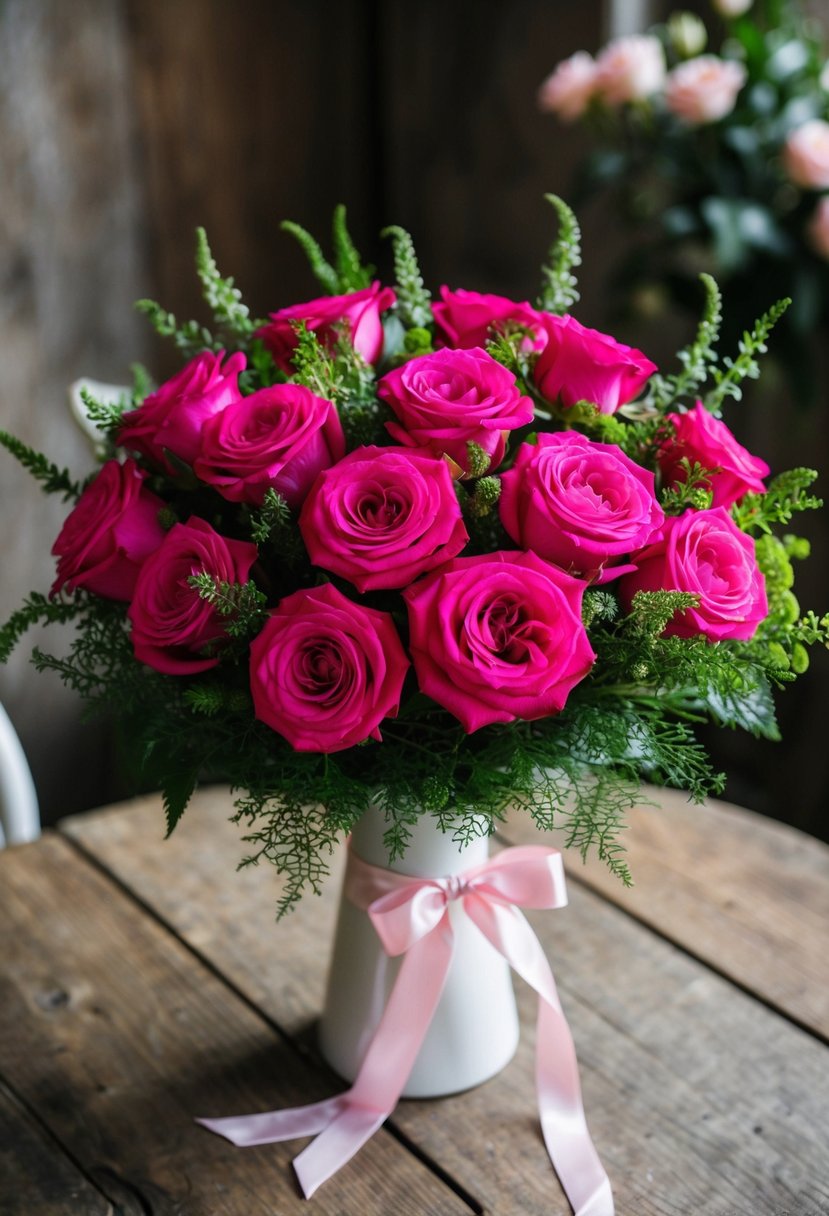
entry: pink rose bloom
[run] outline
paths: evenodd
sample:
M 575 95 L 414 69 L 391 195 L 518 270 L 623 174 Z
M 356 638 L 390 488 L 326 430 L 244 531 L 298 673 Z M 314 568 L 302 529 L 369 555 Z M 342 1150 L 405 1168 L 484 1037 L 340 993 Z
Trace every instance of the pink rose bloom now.
M 401 588 L 461 551 L 468 539 L 448 463 L 426 449 L 363 447 L 352 452 L 337 464 L 320 474 L 304 503 L 298 524 L 312 563 L 351 581 L 360 591 Z
M 250 681 L 256 717 L 285 738 L 295 750 L 329 753 L 340 751 L 371 738 L 381 740 L 379 722 L 397 714 L 402 687 L 409 663 L 390 615 L 353 602 L 329 584 L 316 588 L 299 590 L 281 601 L 251 646 Z
M 299 506 L 319 472 L 341 458 L 345 451 L 345 440 L 340 420 L 333 403 L 315 395 L 306 387 L 293 384 L 279 384 L 259 391 L 239 400 L 206 423 L 202 433 L 201 450 L 193 465 L 196 475 L 230 501 L 261 505 L 267 488 L 273 487 L 293 509 Z
M 241 397 L 237 376 L 246 368 L 246 356 L 239 352 L 231 355 L 222 366 L 224 353 L 204 352 L 193 359 L 174 377 L 163 384 L 137 408 L 124 414 L 117 441 L 120 446 L 140 453 L 172 474 L 174 470 L 165 456 L 165 448 L 190 465 L 198 453 L 201 428 L 207 420 Z
M 409 610 L 410 648 L 421 691 L 458 717 L 468 734 L 492 723 L 539 719 L 561 711 L 572 688 L 588 675 L 595 658 L 580 617 L 585 584 L 543 561 L 532 552 L 501 551 L 483 556 L 457 558 L 402 592 Z
M 709 54 L 696 57 L 680 64 L 669 73 L 665 90 L 665 100 L 668 109 L 689 125 L 699 125 L 717 121 L 733 111 L 738 94 L 748 79 L 744 65 L 733 60 L 724 60 Z
M 513 322 L 531 329 L 534 336 L 529 342 L 530 349 L 541 349 L 546 340 L 539 312 L 527 302 L 518 303 L 498 295 L 479 293 L 462 289 L 454 291 L 443 285 L 440 289 L 442 302 L 434 304 L 433 313 L 442 344 L 455 348 L 483 347 L 495 332 L 503 329 L 506 323 Z
M 597 66 L 591 55 L 583 51 L 579 51 L 558 64 L 552 73 L 540 86 L 537 98 L 539 107 L 542 111 L 555 113 L 564 121 L 568 122 L 579 118 L 585 111 L 595 95 L 597 83 Z
M 448 348 L 414 358 L 382 377 L 377 386 L 378 396 L 388 404 L 400 422 L 386 422 L 386 428 L 394 439 L 406 446 L 431 449 L 436 455 L 448 455 L 465 473 L 469 473 L 468 442 L 474 442 L 490 456 L 490 468 L 495 469 L 504 457 L 506 435 L 512 430 L 529 423 L 533 417 L 533 401 L 520 393 L 514 376 L 482 349 L 456 350 Z
M 65 585 L 71 591 L 81 588 L 107 599 L 131 600 L 138 574 L 145 560 L 164 540 L 165 532 L 159 520 L 159 512 L 167 505 L 143 486 L 147 475 L 132 460 L 128 459 L 122 464 L 115 460 L 106 461 L 95 478 L 83 491 L 76 505 L 67 518 L 51 552 L 58 557 L 57 576 L 50 593 L 55 596 Z
M 808 225 L 808 235 L 813 249 L 822 257 L 829 260 L 829 194 L 819 200 Z
M 825 190 L 829 188 L 829 122 L 819 119 L 814 119 L 805 123 L 790 134 L 783 148 L 783 165 L 791 180 L 797 185 L 805 189 Z
M 188 577 L 206 571 L 219 580 L 231 583 L 246 583 L 258 551 L 254 544 L 222 537 L 204 520 L 194 516 L 185 524 L 176 524 L 166 535 L 163 542 L 145 562 L 138 577 L 132 602 L 127 614 L 132 624 L 131 638 L 137 660 L 165 674 L 195 674 L 216 666 L 219 661 L 217 656 L 203 656 L 204 647 L 227 641 L 226 620 L 188 584 Z
M 666 72 L 664 51 L 659 39 L 651 35 L 629 35 L 611 41 L 598 56 L 596 63 L 596 91 L 608 105 L 613 106 L 645 99 L 662 89 Z
M 724 506 L 701 511 L 689 511 L 678 517 L 668 517 L 660 540 L 637 556 L 637 571 L 620 579 L 619 592 L 623 603 L 629 608 L 636 591 L 673 590 L 697 594 L 700 598 L 699 606 L 676 615 L 665 630 L 665 635 L 692 637 L 702 634 L 712 641 L 750 639 L 768 612 L 765 583 L 756 561 L 754 541 L 737 527 Z
M 260 337 L 280 368 L 289 376 L 294 371 L 292 357 L 297 345 L 296 322 L 302 322 L 325 343 L 333 343 L 336 335 L 336 327 L 343 325 L 348 329 L 354 348 L 368 364 L 374 364 L 380 359 L 383 347 L 383 329 L 380 314 L 395 304 L 396 296 L 392 289 L 382 287 L 376 280 L 370 287 L 344 295 L 323 297 L 287 307 L 270 314 L 270 322 L 257 331 L 256 336 Z
M 505 529 L 520 548 L 528 549 L 572 573 L 593 577 L 606 566 L 605 577 L 614 577 L 623 571 L 611 568 L 626 555 L 647 545 L 665 518 L 655 496 L 654 475 L 631 460 L 617 445 L 593 442 L 575 431 L 539 434 L 537 445 L 521 444 L 512 467 L 501 476 L 500 516 Z
M 612 414 L 636 397 L 648 379 L 658 368 L 640 351 L 618 342 L 610 336 L 584 326 L 570 315 L 560 316 L 544 313 L 542 317 L 547 335 L 547 342 L 537 361 L 534 372 L 535 381 L 543 396 L 550 402 L 560 401 L 563 406 L 569 407 L 583 400 L 594 403 L 603 414 Z
M 673 427 L 673 434 L 662 446 L 657 457 L 664 482 L 669 485 L 685 480 L 685 474 L 679 463 L 686 458 L 691 464 L 698 463 L 707 469 L 714 470 L 709 477 L 709 486 L 713 493 L 712 507 L 729 507 L 750 491 L 762 494 L 766 488 L 762 479 L 770 473 L 769 467 L 763 460 L 753 456 L 740 444 L 727 426 L 715 417 L 698 401 L 693 409 L 683 414 L 668 414 L 667 419 Z

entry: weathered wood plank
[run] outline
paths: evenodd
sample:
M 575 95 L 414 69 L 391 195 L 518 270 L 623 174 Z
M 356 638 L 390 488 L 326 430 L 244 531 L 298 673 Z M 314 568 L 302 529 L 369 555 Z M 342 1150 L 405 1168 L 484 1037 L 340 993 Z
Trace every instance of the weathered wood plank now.
M 0 978 L 0 1072 L 114 1205 L 131 1193 L 140 1210 L 162 1216 L 265 1216 L 306 1210 L 288 1166 L 296 1145 L 241 1151 L 194 1125 L 192 1115 L 226 1113 L 313 1100 L 329 1092 L 332 1080 L 305 1059 L 129 897 L 79 855 L 67 841 L 49 835 L 37 844 L 0 853 L 0 932 L 4 965 Z M 374 1138 L 358 1165 L 346 1167 L 320 1197 L 318 1210 L 342 1216 L 343 1212 L 465 1212 L 469 1208 L 385 1132 Z
M 628 890 L 592 855 L 585 866 L 576 855 L 569 864 L 571 875 L 750 990 L 794 1020 L 829 1038 L 829 960 L 826 949 L 826 927 L 829 922 L 829 846 L 772 820 L 716 800 L 695 807 L 680 791 L 652 790 L 647 794 L 661 805 L 638 807 L 631 812 L 625 840 L 635 885 Z M 562 839 L 540 835 L 528 817 L 515 814 L 499 834 L 510 843 L 526 843 L 548 839 L 560 844 Z
M 829 1177 L 822 1130 L 829 1116 L 824 1049 L 820 1044 L 595 895 L 572 883 L 570 911 L 533 917 L 556 971 L 580 1055 L 587 1110 L 594 1136 L 614 1184 L 619 1210 L 646 1216 L 723 1216 L 751 1216 L 780 1209 L 818 1210 L 829 1201 Z M 225 822 L 231 805 L 221 790 L 201 793 L 171 840 L 160 845 L 161 815 L 157 799 L 68 821 L 64 827 L 290 1033 L 304 1037 L 322 999 L 326 949 L 333 923 L 335 896 L 332 883 L 321 900 L 310 898 L 280 927 L 268 924 L 278 881 L 265 870 L 231 875 L 232 860 L 241 854 L 235 828 Z M 549 1167 L 538 1135 L 532 1075 L 533 1000 L 521 993 L 523 1037 L 517 1058 L 500 1076 L 478 1090 L 438 1102 L 401 1103 L 394 1122 L 492 1212 L 517 1211 L 533 1216 L 568 1210 Z
M 87 1216 L 114 1216 L 111 1204 L 82 1175 L 54 1141 L 47 1137 L 0 1081 L 0 1211 L 5 1216 L 30 1216 L 34 1211 L 40 1216 L 76 1216 L 81 1211 Z M 123 1216 L 141 1216 L 140 1209 L 122 1205 Z

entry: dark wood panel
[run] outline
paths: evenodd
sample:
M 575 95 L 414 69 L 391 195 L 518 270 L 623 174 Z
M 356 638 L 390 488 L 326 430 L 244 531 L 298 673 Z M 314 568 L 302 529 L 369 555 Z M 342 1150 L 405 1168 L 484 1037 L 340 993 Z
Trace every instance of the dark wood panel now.
M 293 240 L 278 231 L 278 221 L 290 217 L 324 237 L 336 202 L 348 204 L 355 237 L 364 246 L 374 237 L 374 150 L 368 83 L 371 74 L 369 6 L 357 0 L 328 5 L 320 0 L 247 0 L 231 5 L 222 0 L 129 0 L 131 59 L 146 178 L 151 262 L 158 295 L 176 313 L 190 314 L 199 307 L 192 272 L 193 230 L 199 223 L 206 227 L 220 265 L 233 274 L 258 313 L 320 292 Z

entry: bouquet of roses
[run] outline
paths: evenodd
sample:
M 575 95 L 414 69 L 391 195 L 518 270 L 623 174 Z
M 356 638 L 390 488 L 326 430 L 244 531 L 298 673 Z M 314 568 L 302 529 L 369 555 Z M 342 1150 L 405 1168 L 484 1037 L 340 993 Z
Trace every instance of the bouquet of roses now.
M 171 831 L 199 779 L 223 778 L 234 786 L 252 862 L 266 856 L 287 875 L 283 907 L 321 879 L 330 845 L 372 803 L 386 810 L 390 854 L 401 851 L 416 815 L 432 814 L 461 841 L 518 804 L 546 827 L 564 820 L 573 846 L 592 846 L 627 881 L 618 831 L 642 777 L 683 787 L 697 800 L 722 785 L 692 731 L 705 718 L 776 738 L 771 690 L 807 668 L 806 646 L 829 637 L 829 618 L 800 613 L 792 588 L 792 558 L 806 556 L 806 542 L 773 530 L 818 501 L 807 492 L 815 474 L 801 468 L 766 481 L 770 469 L 738 444 L 719 414 L 752 375 L 780 304 L 745 335 L 736 358 L 718 362 L 719 295 L 709 278 L 704 318 L 675 375 L 662 377 L 644 354 L 580 324 L 572 315 L 580 232 L 568 207 L 551 195 L 560 221 L 537 305 L 444 286 L 433 303 L 406 231 L 391 227 L 396 284 L 384 288 L 362 264 L 337 209 L 332 265 L 306 231 L 292 224 L 327 295 L 253 321 L 231 279 L 222 279 L 201 231 L 196 265 L 214 322 L 182 324 L 150 300 L 139 303 L 160 333 L 171 336 L 187 362 L 177 375 L 154 389 L 138 367 L 133 391 L 110 403 L 83 395 L 104 450 L 102 466 L 83 485 L 8 434 L 1 440 L 45 485 L 74 503 L 54 546 L 58 573 L 49 596 L 33 593 L 0 633 L 1 657 L 34 622 L 75 620 L 78 633 L 67 658 L 34 651 L 36 668 L 55 670 L 92 705 L 125 718 L 144 771 L 161 786 Z
M 595 58 L 583 51 L 560 63 L 540 89 L 539 104 L 568 122 L 582 117 L 594 131 L 597 146 L 583 166 L 582 187 L 586 194 L 611 188 L 620 212 L 643 239 L 619 269 L 618 284 L 627 303 L 638 299 L 644 309 L 666 294 L 682 306 L 692 301 L 698 270 L 711 268 L 724 288 L 728 318 L 738 334 L 755 317 L 755 285 L 759 278 L 774 296 L 793 296 L 793 305 L 781 329 L 777 348 L 799 400 L 814 400 L 814 329 L 829 320 L 829 65 L 818 25 L 803 16 L 794 0 L 712 0 L 725 25 L 725 39 L 717 55 L 706 50 L 710 35 L 697 15 L 679 11 L 648 34 L 613 40 Z

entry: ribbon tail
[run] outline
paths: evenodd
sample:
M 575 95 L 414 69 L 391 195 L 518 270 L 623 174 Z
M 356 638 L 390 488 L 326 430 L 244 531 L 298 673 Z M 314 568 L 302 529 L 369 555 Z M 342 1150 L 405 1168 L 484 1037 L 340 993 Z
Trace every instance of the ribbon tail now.
M 347 1103 L 345 1109 L 293 1160 L 293 1166 L 304 1196 L 309 1199 L 320 1185 L 326 1181 L 354 1156 L 380 1127 L 388 1116 L 388 1112 L 368 1110 Z
M 239 1147 L 246 1147 L 282 1141 L 323 1132 L 343 1109 L 347 1095 L 340 1095 L 313 1104 L 277 1111 L 212 1119 L 196 1118 L 196 1122 L 210 1131 L 223 1137 Z
M 495 948 L 536 992 L 539 998 L 536 1052 L 536 1082 L 542 1131 L 550 1159 L 576 1216 L 614 1216 L 614 1206 L 610 1184 L 590 1136 L 584 1111 L 574 1041 L 560 1004 L 549 963 L 533 930 L 519 909 L 513 905 L 499 905 L 473 896 L 465 901 L 466 910 L 477 926 Z

